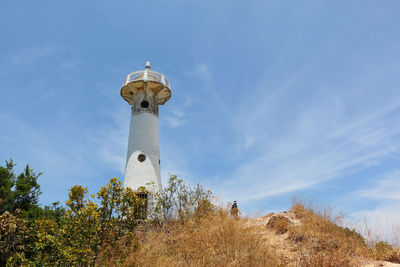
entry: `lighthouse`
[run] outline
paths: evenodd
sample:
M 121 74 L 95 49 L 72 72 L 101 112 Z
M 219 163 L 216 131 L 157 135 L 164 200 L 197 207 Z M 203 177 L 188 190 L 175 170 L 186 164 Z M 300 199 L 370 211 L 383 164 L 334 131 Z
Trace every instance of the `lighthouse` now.
M 159 128 L 158 123 L 159 105 L 165 104 L 171 96 L 170 84 L 164 75 L 150 69 L 150 62 L 146 62 L 146 66 L 144 70 L 133 72 L 128 75 L 120 91 L 121 97 L 131 105 L 131 115 L 127 156 L 124 181 L 124 187 L 129 187 L 135 191 L 142 186 L 146 187 L 150 194 L 155 193 L 161 189 L 160 156 L 159 139 Z

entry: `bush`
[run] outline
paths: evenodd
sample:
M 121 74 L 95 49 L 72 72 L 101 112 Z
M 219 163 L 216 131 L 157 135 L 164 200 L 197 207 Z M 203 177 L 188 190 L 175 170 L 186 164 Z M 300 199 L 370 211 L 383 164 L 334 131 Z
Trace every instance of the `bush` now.
M 87 188 L 76 185 L 69 190 L 69 198 L 66 202 L 67 209 L 60 207 L 58 203 L 53 203 L 52 207 L 41 208 L 36 206 L 34 198 L 26 198 L 32 200 L 32 205 L 22 205 L 26 210 L 17 209 L 16 214 L 6 211 L 0 214 L 0 265 L 4 266 L 7 262 L 19 265 L 24 264 L 42 266 L 73 266 L 92 265 L 96 263 L 100 265 L 110 257 L 117 255 L 121 258 L 123 254 L 120 248 L 121 244 L 128 248 L 135 243 L 135 236 L 133 231 L 142 215 L 143 208 L 146 200 L 140 198 L 129 188 L 122 188 L 122 183 L 116 178 L 114 178 L 95 195 L 89 195 Z M 8 178 L 12 181 L 12 173 L 9 169 L 2 168 L 0 171 L 7 174 L 2 176 Z M 23 177 L 27 177 L 30 170 L 26 169 Z M 140 192 L 145 193 L 144 187 Z M 12 188 L 6 186 L 13 193 Z M 30 174 L 32 178 L 37 176 Z M 30 192 L 38 192 L 34 190 Z
M 155 204 L 150 217 L 154 220 L 160 221 L 179 220 L 183 225 L 187 219 L 196 218 L 200 218 L 213 211 L 214 207 L 212 200 L 213 197 L 211 191 L 204 189 L 200 184 L 196 184 L 193 188 L 180 179 L 178 179 L 176 175 L 172 175 L 169 180 L 167 186 L 158 192 L 155 197 Z
M 0 215 L 0 265 L 4 266 L 8 259 L 13 256 L 17 254 L 22 257 L 23 253 L 27 248 L 27 244 L 29 239 L 28 228 L 27 222 L 23 219 L 16 216 L 7 211 Z M 17 216 L 21 212 L 20 210 L 16 210 Z
M 377 260 L 381 260 L 388 261 L 396 263 L 400 263 L 400 250 L 397 248 L 387 243 L 387 242 L 382 241 L 375 244 L 372 249 L 374 255 Z
M 287 232 L 291 223 L 289 219 L 281 215 L 277 215 L 272 217 L 271 217 L 268 222 L 267 225 L 270 229 L 274 229 L 275 230 L 277 234 L 283 234 Z
M 122 188 L 122 182 L 116 178 L 112 178 L 106 186 L 102 187 L 99 192 L 95 195 L 88 196 L 87 188 L 79 186 L 75 186 L 70 189 L 69 198 L 66 203 L 68 207 L 66 214 L 66 218 L 68 222 L 63 229 L 65 236 L 65 244 L 70 250 L 69 255 L 72 255 L 72 265 L 91 265 L 98 261 L 99 264 L 118 251 L 118 245 L 123 241 L 130 244 L 134 241 L 134 237 L 131 233 L 137 225 L 138 220 L 142 218 L 142 208 L 146 200 L 140 198 L 129 188 Z M 95 198 L 100 201 L 99 206 L 94 202 Z M 144 193 L 145 189 L 139 189 Z M 100 260 L 97 255 L 101 255 Z

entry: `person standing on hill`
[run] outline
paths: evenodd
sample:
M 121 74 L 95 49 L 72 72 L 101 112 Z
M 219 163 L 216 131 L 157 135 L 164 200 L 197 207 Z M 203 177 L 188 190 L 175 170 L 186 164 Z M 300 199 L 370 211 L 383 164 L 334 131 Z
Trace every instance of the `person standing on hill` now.
M 230 214 L 235 218 L 237 218 L 240 213 L 240 209 L 239 211 L 237 204 L 237 203 L 236 199 L 233 203 L 233 204 L 231 208 Z

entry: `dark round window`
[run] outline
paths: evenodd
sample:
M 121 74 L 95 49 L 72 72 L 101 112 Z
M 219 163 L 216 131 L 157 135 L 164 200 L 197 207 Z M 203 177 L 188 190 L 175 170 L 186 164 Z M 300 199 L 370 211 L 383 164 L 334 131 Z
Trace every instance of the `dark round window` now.
M 148 108 L 149 106 L 149 102 L 147 100 L 143 100 L 145 101 L 142 101 L 140 105 L 141 105 L 142 108 Z
M 146 157 L 144 154 L 139 154 L 138 157 L 138 161 L 142 162 L 145 161 Z

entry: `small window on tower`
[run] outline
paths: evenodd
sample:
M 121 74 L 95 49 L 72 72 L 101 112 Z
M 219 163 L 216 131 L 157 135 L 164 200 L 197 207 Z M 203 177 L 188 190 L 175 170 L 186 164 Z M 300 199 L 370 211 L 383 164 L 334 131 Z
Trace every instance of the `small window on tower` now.
M 140 105 L 141 105 L 142 108 L 148 108 L 149 106 L 149 102 L 147 100 L 143 100 L 145 101 L 142 101 Z
M 140 162 L 144 162 L 146 158 L 147 157 L 143 154 L 139 154 L 138 159 Z

